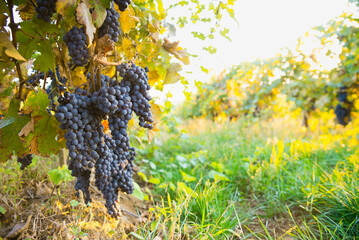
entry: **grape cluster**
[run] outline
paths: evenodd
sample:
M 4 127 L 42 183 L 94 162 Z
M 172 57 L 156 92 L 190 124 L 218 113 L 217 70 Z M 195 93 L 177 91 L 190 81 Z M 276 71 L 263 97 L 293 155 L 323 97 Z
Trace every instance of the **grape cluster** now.
M 101 27 L 99 29 L 99 38 L 101 38 L 107 34 L 109 35 L 112 41 L 117 42 L 118 40 L 119 35 L 121 34 L 119 20 L 120 15 L 115 9 L 111 8 L 112 9 L 106 9 L 107 15 L 105 20 Z
M 27 154 L 29 155 L 24 156 L 26 157 L 20 158 L 18 156 L 17 161 L 17 163 L 18 161 L 21 165 L 20 169 L 23 170 L 31 164 L 32 162 L 33 157 L 32 154 Z
M 83 89 L 77 89 L 74 94 L 66 92 L 59 99 L 60 104 L 57 109 L 55 116 L 60 123 L 60 128 L 67 131 L 65 134 L 67 148 L 69 149 L 69 168 L 72 172 L 72 175 L 77 177 L 77 181 L 75 185 L 75 189 L 84 193 L 85 201 L 90 203 L 91 199 L 89 189 L 91 169 L 95 168 L 95 185 L 102 193 L 106 201 L 106 205 L 109 214 L 116 217 L 119 213 L 116 207 L 116 201 L 118 201 L 118 194 L 120 190 L 129 194 L 134 191 L 132 179 L 133 169 L 133 164 L 136 154 L 135 150 L 130 144 L 130 138 L 127 132 L 128 123 L 132 116 L 132 111 L 145 121 L 152 121 L 152 116 L 148 106 L 145 104 L 150 97 L 145 93 L 147 89 L 147 82 L 142 82 L 147 79 L 146 71 L 134 65 L 130 66 L 126 65 L 124 76 L 131 76 L 131 82 L 127 79 L 123 78 L 121 82 L 113 80 L 106 76 L 101 75 L 102 88 L 92 94 L 87 94 Z M 136 112 L 132 100 L 134 96 L 138 96 L 140 92 L 146 100 L 141 103 L 144 107 L 137 106 Z M 104 133 L 104 128 L 101 121 L 108 119 L 111 136 Z M 132 73 L 126 73 L 135 70 L 141 73 L 141 78 L 133 78 Z M 145 91 L 139 91 L 142 85 L 146 86 Z M 137 100 L 136 105 L 140 104 Z M 144 126 L 151 128 L 145 124 Z
M 31 85 L 33 87 L 37 87 L 40 82 L 40 80 L 44 80 L 45 76 L 45 73 L 43 72 L 39 72 L 34 74 L 28 78 L 27 83 Z
M 47 22 L 50 22 L 52 16 L 56 11 L 56 1 L 58 0 L 37 0 L 36 3 L 37 3 L 37 7 L 35 9 L 37 13 L 37 18 L 41 19 Z
M 73 26 L 66 34 L 63 38 L 64 43 L 65 42 L 68 49 L 71 57 L 74 64 L 80 66 L 86 66 L 89 60 L 89 52 L 87 46 L 87 37 L 86 35 L 83 27 L 79 29 L 77 26 Z
M 337 96 L 337 98 L 339 102 L 335 108 L 334 111 L 335 114 L 339 124 L 345 126 L 350 122 L 351 118 L 350 119 L 351 109 L 351 104 L 348 100 L 347 98 L 348 96 L 348 88 L 346 87 L 341 87 Z
M 151 106 L 149 102 L 151 100 L 151 96 L 146 92 L 152 88 L 148 83 L 148 77 L 147 72 L 149 71 L 147 67 L 144 69 L 134 64 L 130 64 L 124 63 L 117 66 L 116 69 L 119 73 L 119 75 L 123 78 L 120 84 L 122 86 L 129 86 L 130 90 L 129 94 L 131 99 L 132 105 L 132 109 L 136 114 L 139 118 L 139 125 L 145 128 L 152 129 L 153 127 L 151 123 L 153 123 L 152 115 L 150 109 Z
M 131 0 L 114 0 L 114 1 L 118 6 L 120 11 L 125 11 L 130 4 L 131 4 Z

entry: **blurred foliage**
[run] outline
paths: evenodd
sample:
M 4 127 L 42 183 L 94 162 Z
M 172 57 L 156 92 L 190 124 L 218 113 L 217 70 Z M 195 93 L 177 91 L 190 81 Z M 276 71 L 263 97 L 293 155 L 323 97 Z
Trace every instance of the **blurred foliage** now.
M 297 107 L 303 110 L 305 118 L 317 109 L 328 111 L 338 103 L 337 95 L 341 87 L 346 87 L 348 91 L 348 102 L 353 103 L 354 109 L 358 110 L 359 86 L 358 77 L 359 67 L 358 63 L 359 53 L 358 45 L 359 37 L 358 19 L 350 15 L 344 14 L 325 25 L 315 28 L 299 39 L 295 50 L 285 49 L 278 55 L 270 59 L 242 63 L 233 67 L 228 71 L 212 78 L 210 82 L 202 84 L 194 98 L 184 104 L 182 110 L 185 117 L 197 117 L 204 116 L 212 119 L 233 118 L 250 114 L 257 116 L 265 109 L 269 109 L 279 94 L 286 96 L 288 101 L 294 102 Z M 318 46 L 308 50 L 305 44 L 308 41 L 319 42 Z M 338 62 L 334 67 L 321 65 L 325 62 Z M 336 47 L 341 49 L 335 52 Z

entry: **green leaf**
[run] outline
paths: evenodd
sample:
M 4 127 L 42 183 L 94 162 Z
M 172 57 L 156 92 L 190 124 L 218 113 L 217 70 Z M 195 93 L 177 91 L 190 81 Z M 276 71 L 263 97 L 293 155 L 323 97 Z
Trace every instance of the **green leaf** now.
M 204 72 L 208 74 L 209 73 L 208 69 L 202 66 L 200 66 L 200 69 Z
M 33 114 L 32 115 L 32 117 L 37 116 L 48 115 L 48 113 L 46 109 L 48 107 L 50 99 L 49 101 L 47 94 L 41 91 L 37 93 L 33 92 L 30 92 L 24 104 L 23 108 L 24 112 Z
M 144 173 L 140 172 L 136 173 L 141 177 L 142 177 L 143 181 L 147 182 L 148 181 L 146 175 Z
M 195 32 L 191 32 L 191 34 L 196 38 L 200 38 L 198 39 L 205 40 L 206 38 L 206 36 L 202 33 Z
M 216 180 L 218 180 L 229 181 L 228 177 L 221 173 L 213 170 L 211 170 L 208 174 L 209 178 Z
M 165 183 L 161 183 L 158 187 L 160 189 L 165 188 L 169 185 Z
M 62 167 L 58 167 L 57 169 L 53 169 L 49 171 L 48 170 L 48 174 L 50 178 L 50 179 L 53 183 L 53 184 L 57 185 L 61 182 L 66 182 L 70 181 L 74 179 L 75 178 L 71 176 L 71 171 L 65 165 Z
M 145 199 L 145 195 L 142 191 L 139 185 L 135 182 L 133 182 L 134 186 L 134 192 L 131 194 L 135 197 L 141 200 L 144 200 Z
M 9 159 L 14 153 L 19 156 L 23 156 L 28 153 L 29 149 L 29 145 L 24 144 L 18 135 L 21 130 L 30 120 L 30 116 L 26 114 L 21 116 L 18 115 L 18 111 L 20 107 L 20 101 L 17 99 L 12 99 L 10 103 L 8 111 L 5 118 L 6 119 L 11 118 L 15 120 L 11 123 L 0 129 L 0 162 L 3 162 Z
M 204 50 L 210 52 L 208 53 L 213 54 L 217 52 L 217 49 L 215 47 L 211 46 L 207 47 L 203 47 Z
M 193 193 L 193 190 L 186 185 L 186 184 L 182 182 L 178 182 L 177 184 L 177 188 L 178 190 L 183 192 L 187 195 L 189 195 Z
M 48 173 L 49 176 L 51 181 L 52 181 L 53 184 L 58 185 L 61 181 L 61 179 L 62 181 L 61 176 L 58 170 L 58 169 L 52 169 L 54 170 L 50 170 Z
M 52 49 L 50 41 L 42 41 L 41 44 L 38 45 L 37 44 L 35 49 L 39 52 L 40 52 L 40 56 L 36 56 L 34 63 L 36 65 L 36 69 L 46 72 L 50 69 L 53 69 L 55 65 L 55 56 Z
M 144 240 L 146 239 L 137 234 L 133 232 L 130 232 L 130 234 L 138 239 L 143 240 Z
M 183 178 L 186 182 L 192 182 L 197 180 L 196 177 L 192 176 L 191 176 L 187 174 L 181 170 L 180 171 Z
M 13 117 L 6 117 L 0 120 L 0 129 L 1 129 L 14 122 L 15 122 L 16 119 Z
M 107 9 L 110 5 L 110 1 L 95 0 L 88 0 L 88 1 L 93 7 L 92 17 L 94 25 L 98 28 L 101 27 L 101 26 L 106 18 L 106 7 Z
M 1 98 L 8 97 L 11 95 L 13 88 L 14 87 L 10 86 L 9 87 L 5 89 L 5 90 L 0 93 L 0 96 Z
M 70 203 L 71 206 L 74 207 L 78 206 L 79 204 L 79 202 L 75 200 L 71 200 Z
M 59 124 L 55 117 L 49 114 L 46 110 L 49 104 L 49 100 L 46 93 L 42 92 L 39 92 L 35 95 L 32 91 L 28 97 L 25 103 L 23 108 L 26 113 L 31 113 L 32 118 L 35 119 L 34 132 L 29 134 L 25 139 L 31 146 L 31 151 L 34 153 L 39 154 L 43 156 L 49 156 L 58 153 L 64 146 L 57 141 L 56 137 L 60 131 Z
M 5 214 L 6 212 L 6 210 L 2 207 L 0 205 L 0 212 L 1 214 Z
M 148 182 L 156 185 L 160 183 L 160 179 L 156 178 L 152 178 L 148 180 Z
M 229 31 L 229 29 L 228 28 L 224 28 L 224 29 L 220 31 L 220 33 L 223 37 L 227 39 L 231 42 L 231 40 L 228 35 Z

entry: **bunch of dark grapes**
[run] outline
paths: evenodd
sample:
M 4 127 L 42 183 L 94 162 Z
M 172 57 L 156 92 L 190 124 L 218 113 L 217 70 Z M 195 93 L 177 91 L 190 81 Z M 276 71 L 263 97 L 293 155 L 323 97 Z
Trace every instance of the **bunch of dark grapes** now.
M 130 4 L 131 4 L 131 0 L 114 0 L 114 1 L 118 6 L 120 11 L 125 11 Z
M 56 12 L 56 1 L 58 0 L 37 0 L 36 3 L 37 3 L 37 7 L 35 9 L 37 13 L 37 18 L 41 19 L 47 22 L 50 22 L 51 20 L 52 15 Z
M 97 147 L 97 143 L 91 138 L 98 137 L 99 139 L 102 132 L 101 125 L 101 119 L 96 115 L 89 113 L 91 103 L 88 97 L 78 93 L 72 94 L 65 92 L 63 97 L 59 97 L 59 105 L 56 111 L 55 118 L 61 123 L 60 128 L 67 131 L 65 135 L 66 145 L 69 151 L 69 156 L 70 160 L 69 165 L 69 169 L 72 170 L 72 175 L 78 178 L 75 187 L 77 191 L 81 190 L 84 194 L 85 199 L 87 203 L 91 200 L 88 188 L 89 186 L 90 169 L 94 167 L 95 162 L 98 158 L 98 155 L 95 151 Z
M 117 42 L 118 40 L 119 35 L 121 34 L 119 20 L 120 15 L 115 9 L 111 8 L 112 9 L 106 9 L 107 15 L 105 20 L 101 27 L 99 29 L 99 38 L 101 38 L 107 34 L 109 35 L 112 41 Z
M 87 46 L 87 37 L 84 31 L 84 30 L 83 26 L 80 30 L 77 26 L 75 26 L 63 37 L 63 41 L 65 42 L 72 60 L 73 64 L 80 66 L 86 66 L 89 60 L 89 52 Z
M 130 138 L 127 132 L 128 123 L 132 116 L 133 111 L 140 117 L 140 121 L 146 121 L 151 122 L 152 118 L 148 102 L 150 98 L 145 91 L 148 89 L 147 76 L 146 71 L 134 65 L 122 65 L 125 67 L 122 81 L 120 82 L 113 80 L 106 76 L 101 75 L 102 88 L 92 94 L 87 94 L 82 90 L 78 88 L 74 94 L 67 92 L 58 100 L 60 104 L 55 115 L 56 119 L 61 123 L 60 128 L 67 131 L 65 135 L 67 148 L 69 149 L 69 168 L 72 172 L 72 175 L 77 177 L 77 181 L 74 188 L 78 191 L 81 190 L 84 194 L 86 203 L 91 201 L 89 189 L 91 169 L 95 167 L 95 185 L 102 193 L 106 201 L 106 205 L 109 214 L 115 217 L 119 214 L 116 204 L 118 200 L 118 194 L 120 190 L 129 194 L 134 191 L 132 179 L 133 169 L 133 164 L 136 154 L 135 150 L 130 144 Z M 111 131 L 111 136 L 104 133 L 104 128 L 101 121 L 108 119 L 109 127 Z M 137 106 L 136 111 L 132 99 L 136 100 L 137 105 L 142 104 L 142 107 Z M 137 77 L 132 74 L 133 70 L 141 76 Z M 148 123 L 142 125 L 148 128 L 153 127 Z M 141 102 L 137 101 L 140 99 L 144 100 Z
M 31 164 L 32 162 L 33 157 L 32 154 L 27 154 L 29 155 L 24 156 L 26 157 L 20 158 L 18 156 L 17 161 L 17 163 L 18 161 L 21 165 L 20 169 L 23 170 Z
M 37 87 L 40 82 L 40 80 L 44 80 L 45 76 L 45 73 L 43 72 L 39 72 L 34 74 L 28 78 L 27 83 L 31 85 L 33 87 Z
M 345 126 L 350 122 L 351 118 L 350 119 L 351 109 L 351 104 L 348 100 L 347 98 L 348 96 L 348 88 L 346 87 L 341 87 L 337 96 L 337 98 L 339 102 L 335 108 L 334 111 L 335 114 L 339 124 Z
M 134 64 L 130 65 L 126 63 L 119 65 L 115 68 L 119 73 L 119 75 L 123 78 L 120 84 L 122 86 L 129 86 L 130 90 L 129 94 L 131 99 L 132 105 L 132 109 L 136 114 L 139 118 L 139 125 L 145 128 L 152 129 L 153 127 L 151 123 L 153 123 L 152 115 L 150 109 L 151 106 L 149 102 L 151 98 L 147 91 L 148 91 L 152 88 L 148 83 L 148 74 L 147 76 L 148 69 L 147 67 L 144 69 Z

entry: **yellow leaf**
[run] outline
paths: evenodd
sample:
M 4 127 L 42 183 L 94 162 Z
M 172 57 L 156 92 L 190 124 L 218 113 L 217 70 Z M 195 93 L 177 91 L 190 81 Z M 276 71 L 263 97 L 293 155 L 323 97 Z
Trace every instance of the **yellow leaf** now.
M 135 15 L 135 14 L 134 10 L 130 7 L 128 7 L 125 11 L 120 14 L 120 22 L 122 29 L 123 32 L 125 33 L 129 33 L 131 29 L 135 27 L 136 26 L 136 22 L 139 22 L 139 20 Z
M 125 37 L 122 41 L 122 49 L 124 52 L 127 59 L 132 59 L 134 56 L 134 54 L 132 42 L 130 39 L 126 38 Z
M 114 66 L 108 66 L 104 68 L 101 72 L 101 74 L 106 75 L 110 77 L 114 76 L 116 71 L 116 67 Z
M 71 73 L 72 75 L 73 83 L 75 87 L 79 86 L 85 83 L 86 81 L 87 83 L 87 79 L 84 73 L 85 68 L 83 67 L 76 67 L 72 73 Z
M 154 86 L 155 83 L 158 82 L 158 81 L 160 77 L 160 76 L 157 71 L 153 70 L 151 70 L 148 74 L 149 79 L 148 81 L 151 86 Z
M 177 72 L 182 70 L 182 66 L 180 64 L 176 63 L 172 64 L 171 65 L 167 70 L 166 73 L 165 81 L 164 79 L 164 84 L 170 84 L 175 83 L 180 80 L 181 77 L 179 73 Z
M 182 62 L 187 65 L 190 63 L 188 53 L 180 47 L 179 48 L 179 43 L 178 41 L 172 42 L 165 38 L 164 41 L 163 45 L 162 45 L 165 50 L 172 54 L 178 59 Z
M 10 57 L 17 59 L 15 60 L 26 61 L 20 53 L 19 53 L 10 40 L 8 34 L 3 32 L 0 32 L 0 51 L 4 46 L 5 50 L 5 54 Z

